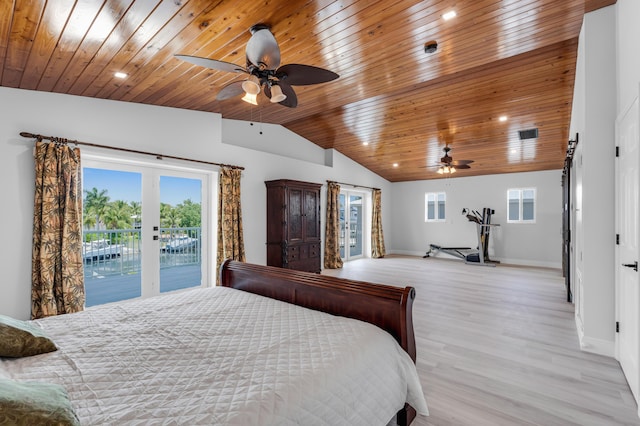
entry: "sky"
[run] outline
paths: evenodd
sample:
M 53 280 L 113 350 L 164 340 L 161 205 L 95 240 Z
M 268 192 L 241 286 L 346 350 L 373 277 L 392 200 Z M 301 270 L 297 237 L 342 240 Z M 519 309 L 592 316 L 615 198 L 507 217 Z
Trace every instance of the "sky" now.
M 95 187 L 100 191 L 106 188 L 110 201 L 121 200 L 127 202 L 136 201 L 141 203 L 142 183 L 142 177 L 141 173 L 110 170 L 104 169 L 89 168 L 85 167 L 83 170 L 83 190 L 90 190 Z M 201 181 L 196 179 L 183 178 L 170 176 L 160 176 L 160 196 L 161 202 L 175 206 L 188 199 L 195 203 L 201 203 Z

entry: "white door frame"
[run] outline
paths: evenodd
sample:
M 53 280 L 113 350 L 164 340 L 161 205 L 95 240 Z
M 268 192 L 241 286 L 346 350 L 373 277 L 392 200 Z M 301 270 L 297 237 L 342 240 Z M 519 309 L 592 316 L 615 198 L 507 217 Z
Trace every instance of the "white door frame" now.
M 362 255 L 350 256 L 348 243 L 349 239 L 348 230 L 345 229 L 345 238 L 344 257 L 341 258 L 345 261 L 353 260 L 365 257 L 369 257 L 371 240 L 370 233 L 366 231 L 371 229 L 371 193 L 367 191 L 362 191 L 355 189 L 340 189 L 340 195 L 344 195 L 346 200 L 345 207 L 345 214 L 348 214 L 349 200 L 349 196 L 352 195 L 360 196 L 362 200 Z M 348 223 L 346 219 L 344 223 Z

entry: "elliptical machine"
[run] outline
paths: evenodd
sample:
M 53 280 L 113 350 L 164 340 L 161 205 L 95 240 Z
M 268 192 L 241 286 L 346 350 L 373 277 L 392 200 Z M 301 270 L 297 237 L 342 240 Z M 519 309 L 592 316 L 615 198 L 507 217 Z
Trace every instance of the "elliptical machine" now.
M 466 216 L 469 221 L 475 223 L 478 242 L 478 247 L 476 251 L 469 247 L 444 247 L 434 244 L 430 244 L 430 248 L 422 258 L 427 258 L 440 252 L 443 252 L 452 256 L 457 257 L 463 260 L 468 264 L 488 266 L 495 266 L 501 262 L 489 259 L 489 240 L 491 228 L 501 225 L 491 223 L 491 216 L 495 214 L 495 210 L 488 208 L 483 208 L 482 214 L 475 210 L 470 211 L 464 207 L 462 214 Z

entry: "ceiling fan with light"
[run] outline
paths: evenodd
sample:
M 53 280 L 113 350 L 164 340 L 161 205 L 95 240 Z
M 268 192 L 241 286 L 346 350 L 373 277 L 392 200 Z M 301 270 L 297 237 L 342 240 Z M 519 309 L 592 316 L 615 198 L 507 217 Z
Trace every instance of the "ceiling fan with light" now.
M 223 100 L 244 94 L 243 100 L 257 106 L 257 95 L 263 90 L 266 96 L 274 103 L 293 108 L 297 106 L 297 97 L 292 87 L 325 83 L 336 79 L 340 76 L 332 71 L 308 65 L 294 64 L 280 65 L 280 51 L 277 41 L 266 24 L 256 24 L 250 28 L 251 37 L 246 45 L 246 67 L 242 67 L 232 63 L 213 59 L 186 55 L 175 55 L 176 58 L 201 66 L 221 71 L 248 74 L 248 78 L 241 81 L 235 81 L 225 86 L 217 93 L 216 100 Z
M 472 168 L 468 165 L 474 162 L 474 160 L 454 160 L 449 154 L 452 148 L 451 149 L 447 143 L 443 149 L 445 154 L 436 165 L 438 168 L 437 173 L 442 174 L 450 174 L 454 173 L 459 169 L 468 169 Z

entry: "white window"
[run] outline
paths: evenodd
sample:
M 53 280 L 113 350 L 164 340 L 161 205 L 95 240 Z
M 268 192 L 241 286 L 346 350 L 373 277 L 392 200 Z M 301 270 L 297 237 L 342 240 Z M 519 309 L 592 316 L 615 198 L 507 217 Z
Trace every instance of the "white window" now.
M 523 188 L 521 189 L 510 189 L 507 191 L 508 205 L 508 212 L 507 223 L 535 223 L 535 210 L 536 188 Z
M 438 193 L 425 193 L 425 222 L 440 221 L 445 221 L 445 207 L 446 195 L 443 191 Z

